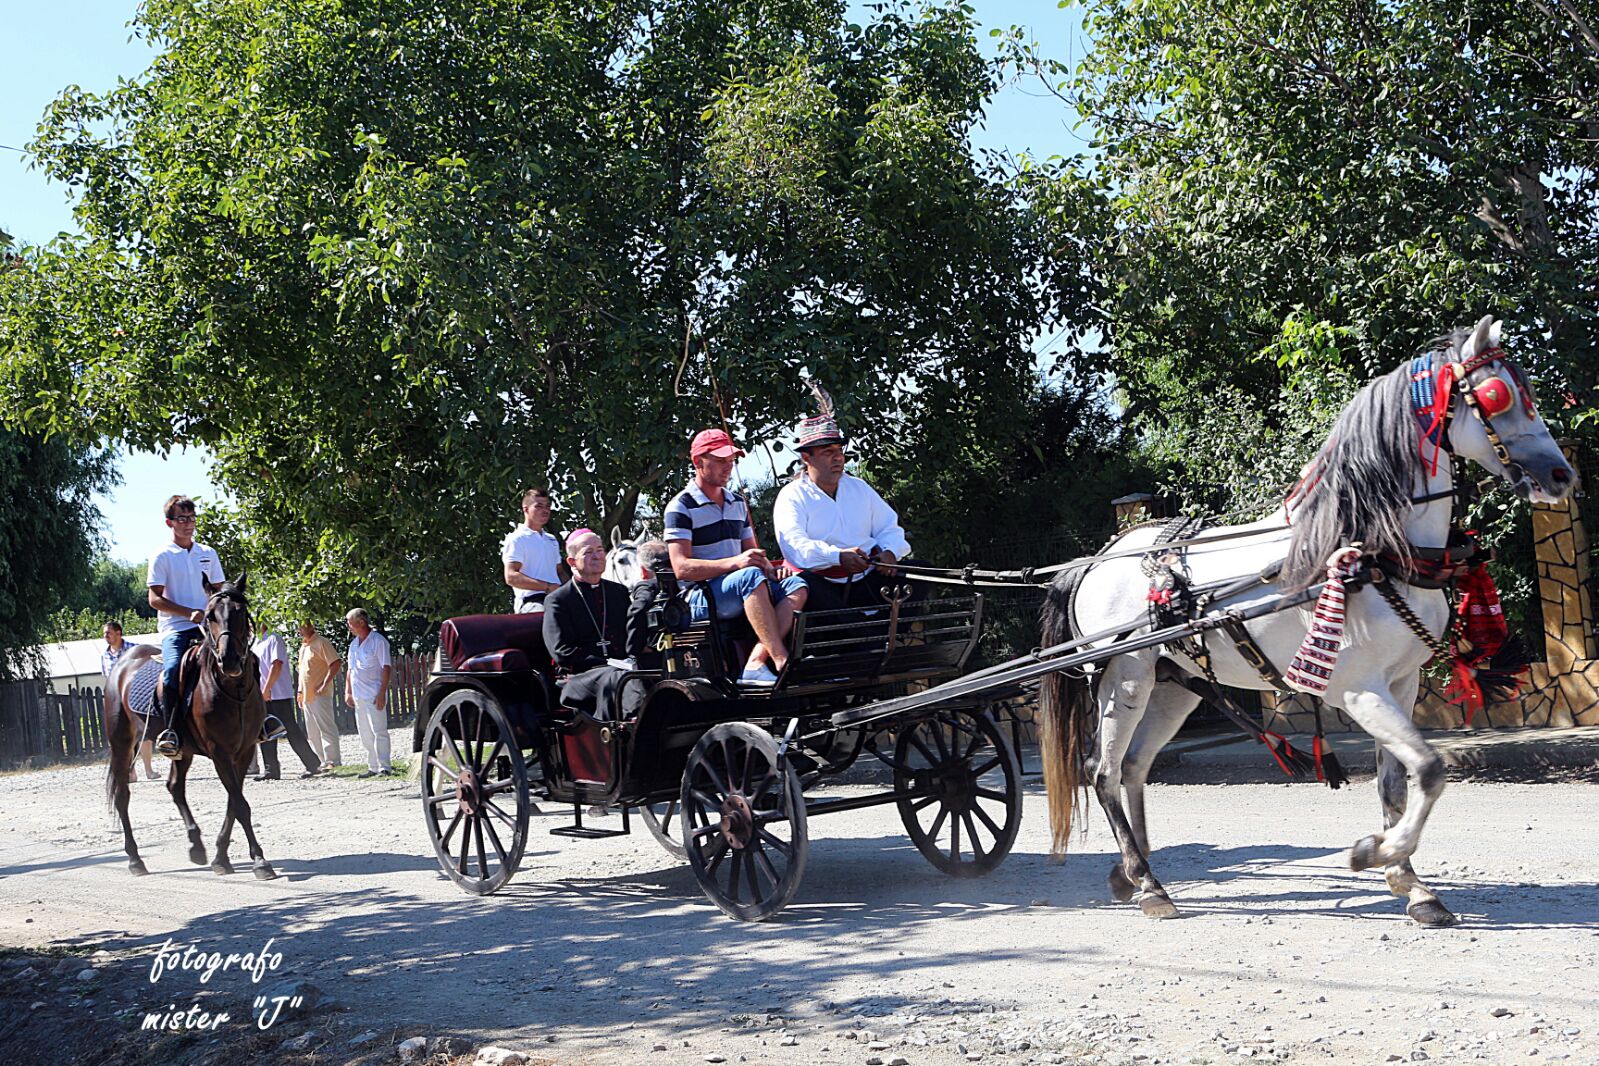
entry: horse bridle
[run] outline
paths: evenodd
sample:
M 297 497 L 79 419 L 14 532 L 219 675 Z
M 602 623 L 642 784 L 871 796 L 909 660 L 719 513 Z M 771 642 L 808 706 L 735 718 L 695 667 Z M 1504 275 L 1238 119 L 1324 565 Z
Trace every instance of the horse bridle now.
M 213 633 L 209 624 L 203 624 L 201 628 L 204 642 L 214 659 L 219 665 L 224 661 L 220 645 L 221 637 Z M 251 642 L 253 635 L 253 627 L 250 622 L 248 607 L 241 602 L 241 609 L 245 610 L 246 620 L 246 630 L 244 638 L 247 647 Z M 209 616 L 211 602 L 225 597 L 219 592 L 211 595 L 208 599 L 206 612 Z
M 1492 420 L 1509 411 L 1518 395 L 1529 418 L 1537 416 L 1528 384 L 1500 347 L 1493 346 L 1467 360 L 1445 362 L 1435 370 L 1432 355 L 1417 356 L 1411 366 L 1411 391 L 1413 411 L 1421 427 L 1423 459 L 1436 472 L 1439 451 L 1454 454 L 1448 435 L 1455 413 L 1454 400 L 1457 394 L 1478 420 L 1496 457 L 1512 479 L 1522 472 L 1521 464 L 1514 462 Z M 1511 381 L 1497 374 L 1474 386 L 1470 380 L 1472 374 L 1496 362 L 1502 363 Z M 1430 460 L 1424 451 L 1430 442 L 1434 450 Z

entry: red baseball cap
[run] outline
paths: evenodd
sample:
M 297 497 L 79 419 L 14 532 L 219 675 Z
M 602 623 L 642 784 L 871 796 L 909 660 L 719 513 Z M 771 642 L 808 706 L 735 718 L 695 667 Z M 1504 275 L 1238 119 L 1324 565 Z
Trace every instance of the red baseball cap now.
M 736 446 L 728 434 L 724 430 L 706 429 L 696 434 L 692 440 L 690 454 L 692 460 L 710 454 L 721 459 L 745 455 L 744 451 Z

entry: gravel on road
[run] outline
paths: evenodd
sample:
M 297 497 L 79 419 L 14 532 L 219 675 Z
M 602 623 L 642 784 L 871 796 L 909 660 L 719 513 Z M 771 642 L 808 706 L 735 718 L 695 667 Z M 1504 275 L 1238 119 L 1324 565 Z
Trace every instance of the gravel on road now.
M 703 898 L 686 866 L 663 851 L 635 819 L 633 837 L 580 841 L 547 835 L 570 811 L 534 817 L 521 873 L 496 897 L 467 897 L 442 876 L 428 846 L 414 782 L 317 778 L 248 784 L 259 835 L 280 879 L 252 880 L 237 831 L 231 878 L 189 864 L 179 818 L 159 782 L 135 782 L 132 812 L 150 877 L 132 878 L 103 804 L 102 766 L 78 766 L 0 776 L 0 945 L 0 987 L 12 1055 L 74 1019 L 123 1032 L 122 1051 L 161 1035 L 139 1030 L 147 1014 L 230 1009 L 230 1022 L 202 1034 L 185 1022 L 190 1057 L 209 1047 L 271 1062 L 419 1061 L 420 1036 L 438 1053 L 495 1046 L 533 1062 L 627 1066 L 721 1062 L 943 1066 L 954 1063 L 1489 1062 L 1599 1062 L 1599 785 L 1453 782 L 1436 808 L 1416 866 L 1463 922 L 1445 931 L 1415 927 L 1377 873 L 1347 870 L 1346 847 L 1381 824 L 1373 783 L 1332 792 L 1314 784 L 1152 785 L 1148 799 L 1155 868 L 1186 918 L 1158 923 L 1106 898 L 1113 845 L 1097 811 L 1063 865 L 1050 860 L 1042 788 L 1030 781 L 1021 833 L 1012 856 L 990 878 L 954 881 L 934 871 L 908 841 L 891 807 L 846 812 L 813 821 L 810 865 L 794 902 L 770 924 L 737 924 Z M 191 775 L 190 801 L 210 846 L 220 822 L 223 792 L 205 763 Z M 216 972 L 153 963 L 160 949 L 219 954 Z M 302 998 L 278 1017 L 263 1030 L 262 1013 L 277 995 Z M 262 952 L 279 960 L 255 981 L 240 956 Z M 408 749 L 408 730 L 394 731 L 395 752 Z M 42 1019 L 21 1046 L 28 1012 Z

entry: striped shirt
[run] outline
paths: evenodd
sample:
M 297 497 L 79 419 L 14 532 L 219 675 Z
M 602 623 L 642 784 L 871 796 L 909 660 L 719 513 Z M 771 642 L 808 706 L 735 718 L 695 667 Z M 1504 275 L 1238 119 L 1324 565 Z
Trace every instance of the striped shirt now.
M 692 559 L 711 560 L 729 558 L 743 551 L 743 543 L 755 536 L 748 522 L 748 509 L 742 497 L 730 489 L 724 489 L 723 502 L 720 506 L 712 502 L 695 481 L 690 481 L 684 490 L 667 506 L 664 517 L 664 541 L 689 541 Z

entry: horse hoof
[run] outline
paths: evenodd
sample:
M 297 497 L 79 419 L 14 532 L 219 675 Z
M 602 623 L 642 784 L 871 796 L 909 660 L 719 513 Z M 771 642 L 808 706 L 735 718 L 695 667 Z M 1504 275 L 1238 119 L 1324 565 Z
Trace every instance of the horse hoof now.
M 1458 917 L 1436 900 L 1425 900 L 1411 904 L 1407 908 L 1407 914 L 1420 925 L 1433 928 L 1442 928 L 1457 925 Z
M 1377 853 L 1382 843 L 1382 836 L 1372 835 L 1359 840 L 1351 849 L 1349 860 L 1350 868 L 1354 871 L 1361 871 L 1371 868 L 1380 864 Z
M 149 872 L 142 860 L 134 859 L 129 862 L 128 868 L 131 874 L 138 876 L 146 876 Z
M 1120 863 L 1111 868 L 1107 881 L 1111 895 L 1118 902 L 1127 902 L 1133 899 L 1137 891 L 1137 886 L 1126 877 Z
M 208 861 L 207 853 L 203 846 L 192 846 L 189 852 L 189 861 L 195 865 L 200 866 L 207 865 Z
M 254 876 L 259 880 L 269 880 L 274 879 L 278 876 L 276 872 L 270 864 L 266 862 L 254 864 L 253 869 Z
M 1174 904 L 1167 898 L 1159 896 L 1147 896 L 1138 903 L 1146 917 L 1160 920 L 1177 918 L 1181 916 Z
M 235 872 L 230 863 L 223 861 L 219 861 L 211 863 L 211 868 L 213 872 L 219 875 L 229 875 Z

